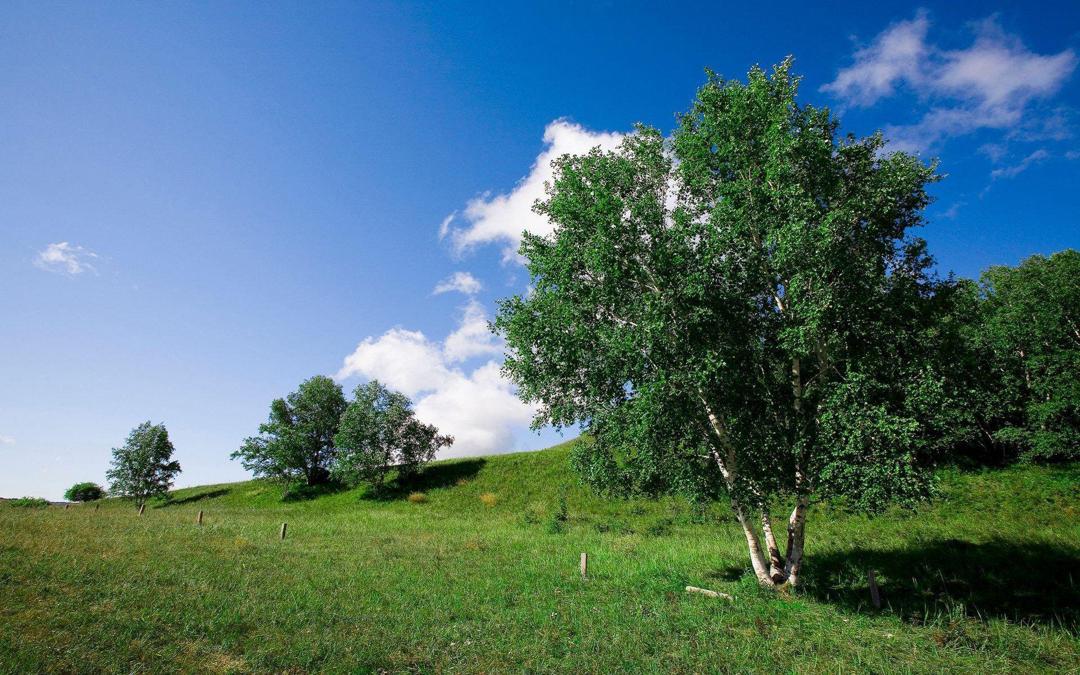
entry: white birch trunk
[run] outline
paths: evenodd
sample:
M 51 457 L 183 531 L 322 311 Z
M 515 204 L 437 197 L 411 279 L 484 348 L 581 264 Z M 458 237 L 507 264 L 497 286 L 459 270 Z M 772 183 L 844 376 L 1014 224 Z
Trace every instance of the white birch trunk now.
M 805 523 L 809 502 L 807 497 L 800 496 L 789 519 L 788 526 L 787 560 L 785 568 L 788 584 L 793 587 L 797 586 L 803 558 L 805 534 Z

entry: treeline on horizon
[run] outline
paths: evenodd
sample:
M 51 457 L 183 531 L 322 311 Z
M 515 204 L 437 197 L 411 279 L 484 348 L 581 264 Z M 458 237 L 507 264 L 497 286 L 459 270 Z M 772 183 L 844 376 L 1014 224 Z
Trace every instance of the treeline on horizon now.
M 935 286 L 927 304 L 922 346 L 934 355 L 940 385 L 926 407 L 936 438 L 929 461 L 997 466 L 1018 462 L 1054 462 L 1080 459 L 1080 280 L 1080 251 L 1067 249 L 1049 256 L 1033 255 L 1015 266 L 990 266 L 977 280 L 951 276 Z M 415 419 L 410 400 L 374 381 L 356 389 L 354 402 L 346 402 L 341 387 L 325 376 L 314 376 L 285 398 L 274 400 L 268 421 L 231 456 L 256 476 L 280 483 L 285 497 L 298 485 L 310 487 L 333 481 L 354 486 L 367 482 L 377 491 L 383 489 L 394 469 L 402 479 L 420 470 L 453 440 Z M 153 496 L 165 496 L 180 470 L 163 424 L 145 423 L 135 428 L 124 447 L 114 449 L 108 492 L 91 482 L 77 483 L 64 494 L 69 501 L 90 501 L 111 495 L 132 498 L 140 505 Z
M 927 306 L 932 315 L 927 327 L 928 344 L 937 352 L 936 360 L 941 379 L 941 399 L 930 422 L 938 427 L 939 438 L 936 445 L 943 457 L 997 466 L 1017 461 L 1052 461 L 1080 459 L 1080 252 L 1068 249 L 1049 256 L 1033 255 L 1017 266 L 991 266 L 976 280 L 950 277 L 936 287 L 934 301 Z

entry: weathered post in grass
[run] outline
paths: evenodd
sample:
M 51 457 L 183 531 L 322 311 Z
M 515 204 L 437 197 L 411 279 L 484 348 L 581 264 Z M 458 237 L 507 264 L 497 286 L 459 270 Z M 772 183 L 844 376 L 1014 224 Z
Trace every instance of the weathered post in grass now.
M 100 505 L 99 504 L 95 504 L 94 509 L 95 512 L 98 511 Z
M 872 603 L 876 609 L 880 609 L 881 605 L 881 601 L 880 594 L 874 571 L 870 568 L 868 571 L 868 584 Z
M 587 570 L 588 558 L 586 552 L 582 552 L 580 556 L 580 571 L 582 579 L 587 578 Z
M 203 512 L 201 509 L 198 513 L 197 520 L 197 524 L 201 526 L 203 523 Z
M 281 526 L 280 533 L 280 539 L 283 540 L 286 538 L 287 524 L 288 523 L 283 522 Z
M 64 510 L 68 510 L 70 505 L 66 503 L 65 502 L 64 509 Z
M 145 508 L 145 503 L 144 503 L 139 506 L 138 515 L 142 516 L 144 512 Z

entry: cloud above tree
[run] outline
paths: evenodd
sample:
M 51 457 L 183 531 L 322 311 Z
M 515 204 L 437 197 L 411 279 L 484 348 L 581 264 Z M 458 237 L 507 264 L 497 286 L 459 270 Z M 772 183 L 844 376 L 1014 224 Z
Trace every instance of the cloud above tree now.
M 533 212 L 533 204 L 544 196 L 544 185 L 553 178 L 552 161 L 565 154 L 584 154 L 596 146 L 609 151 L 618 145 L 625 134 L 610 132 L 593 132 L 565 119 L 552 121 L 545 129 L 543 139 L 545 147 L 534 162 L 529 172 L 510 192 L 497 194 L 484 193 L 469 201 L 460 213 L 450 214 L 439 227 L 440 238 L 448 240 L 455 254 L 460 255 L 486 244 L 502 245 L 502 254 L 505 261 L 515 260 L 522 233 L 547 234 L 553 229 L 547 219 Z
M 945 49 L 928 40 L 931 23 L 929 13 L 920 9 L 912 19 L 892 24 L 867 45 L 856 50 L 850 65 L 841 69 L 833 81 L 820 88 L 849 107 L 868 107 L 903 90 L 912 93 L 928 106 L 916 123 L 887 126 L 884 131 L 896 150 L 928 150 L 951 138 L 986 128 L 1023 136 L 1061 136 L 1066 114 L 1060 108 L 1048 112 L 1036 109 L 1035 103 L 1054 95 L 1075 70 L 1078 56 L 1069 48 L 1053 54 L 1039 54 L 1028 49 L 1018 37 L 1005 31 L 994 16 L 971 24 L 972 42 L 963 49 Z
M 355 377 L 379 380 L 389 387 L 404 393 L 414 400 L 417 418 L 455 437 L 454 445 L 439 455 L 445 457 L 500 453 L 514 450 L 514 434 L 531 421 L 534 409 L 518 400 L 512 385 L 501 374 L 501 360 L 494 357 L 502 352 L 501 342 L 487 329 L 487 315 L 481 303 L 472 300 L 463 308 L 458 327 L 441 342 L 432 340 L 419 331 L 395 328 L 378 337 L 367 337 L 346 358 L 336 377 L 340 382 Z M 477 366 L 467 367 L 473 360 L 485 356 L 491 357 Z

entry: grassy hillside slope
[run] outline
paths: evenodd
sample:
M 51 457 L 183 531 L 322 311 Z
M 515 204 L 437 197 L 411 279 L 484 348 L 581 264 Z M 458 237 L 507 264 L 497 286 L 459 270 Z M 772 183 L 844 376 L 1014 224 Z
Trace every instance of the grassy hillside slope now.
M 698 514 L 677 500 L 606 502 L 578 487 L 567 466 L 568 443 L 549 451 L 437 463 L 413 483 L 377 500 L 356 489 L 281 502 L 279 488 L 258 481 L 178 490 L 170 503 L 152 505 L 142 517 L 124 503 L 31 509 L 0 505 L 0 672 L 182 671 L 195 672 L 292 671 L 570 671 L 574 672 L 877 671 L 1059 672 L 1080 670 L 1080 466 L 941 473 L 942 498 L 915 513 L 891 512 L 872 520 L 821 507 L 810 517 L 806 587 L 794 595 L 759 591 L 748 568 L 742 536 L 722 507 Z M 733 603 L 683 593 L 688 583 L 734 594 Z M 870 607 L 866 568 L 875 568 L 886 606 Z M 562 532 L 550 523 L 564 485 L 570 519 Z M 579 552 L 590 553 L 589 579 L 578 575 Z M 426 494 L 426 503 L 405 499 L 414 490 Z M 281 522 L 289 522 L 287 539 L 277 537 Z M 194 525 L 198 510 L 204 510 L 204 526 Z

